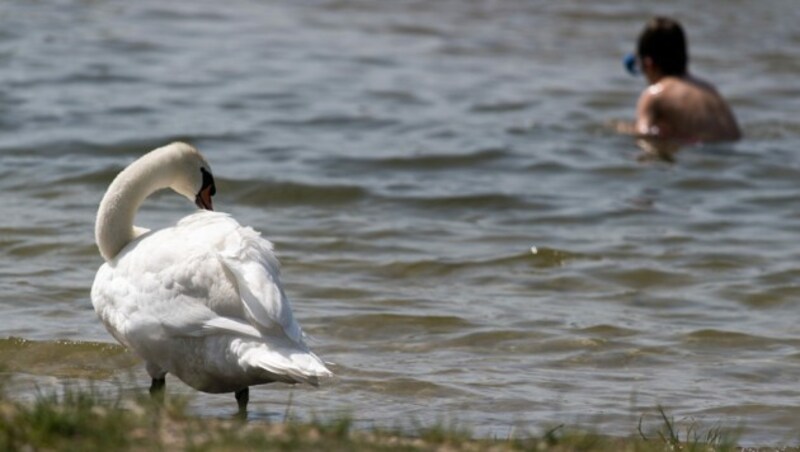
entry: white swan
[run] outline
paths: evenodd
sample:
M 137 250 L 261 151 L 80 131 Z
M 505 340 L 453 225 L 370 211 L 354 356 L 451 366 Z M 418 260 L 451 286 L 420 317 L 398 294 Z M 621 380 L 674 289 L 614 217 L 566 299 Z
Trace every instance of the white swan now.
M 241 412 L 245 412 L 249 396 L 249 386 L 277 381 L 317 385 L 320 380 L 333 375 L 304 342 L 301 328 L 295 320 L 279 279 L 279 265 L 272 251 L 272 244 L 249 227 L 243 227 L 228 215 L 211 211 L 215 185 L 209 165 L 197 150 L 185 143 L 173 143 L 148 153 L 123 170 L 110 185 L 99 206 L 95 232 L 100 253 L 106 261 L 97 272 L 91 293 L 94 309 L 112 336 L 142 358 L 152 379 L 151 394 L 162 398 L 166 374 L 170 373 L 197 390 L 213 393 L 234 392 Z M 133 225 L 133 218 L 142 203 L 152 192 L 168 187 L 193 201 L 203 210 L 185 217 L 174 226 L 152 232 Z

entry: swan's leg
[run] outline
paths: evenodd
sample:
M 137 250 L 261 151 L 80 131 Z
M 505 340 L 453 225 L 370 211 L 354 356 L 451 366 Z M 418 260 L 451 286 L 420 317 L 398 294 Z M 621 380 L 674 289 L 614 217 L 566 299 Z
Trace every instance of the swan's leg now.
M 146 362 L 146 369 L 152 380 L 149 391 L 152 399 L 160 402 L 164 402 L 165 384 L 165 380 L 166 372 L 152 362 Z
M 237 401 L 239 410 L 239 414 L 247 414 L 247 406 L 249 399 L 249 387 L 246 387 L 243 389 L 235 392 L 235 397 Z
M 149 390 L 151 398 L 159 402 L 164 402 L 165 384 L 165 378 L 163 377 L 161 378 L 153 378 Z

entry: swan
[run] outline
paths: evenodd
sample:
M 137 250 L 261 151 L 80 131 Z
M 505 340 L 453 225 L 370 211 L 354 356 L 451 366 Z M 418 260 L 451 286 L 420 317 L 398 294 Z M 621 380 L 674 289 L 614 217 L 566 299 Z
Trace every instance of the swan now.
M 143 359 L 152 381 L 149 392 L 156 398 L 163 398 L 166 374 L 170 373 L 197 390 L 210 393 L 234 392 L 240 413 L 246 413 L 250 386 L 274 382 L 318 384 L 334 375 L 305 343 L 303 332 L 293 316 L 289 301 L 279 280 L 279 264 L 273 252 L 272 244 L 251 228 L 242 226 L 229 215 L 213 211 L 212 198 L 216 189 L 210 165 L 195 148 L 185 143 L 176 142 L 149 152 L 131 164 L 116 176 L 100 202 L 95 225 L 96 243 L 105 262 L 98 270 L 91 291 L 91 300 L 95 311 L 108 331 L 116 340 Z M 132 225 L 135 214 L 145 199 L 155 191 L 169 188 L 194 202 L 200 210 L 181 219 L 175 226 L 153 231 Z

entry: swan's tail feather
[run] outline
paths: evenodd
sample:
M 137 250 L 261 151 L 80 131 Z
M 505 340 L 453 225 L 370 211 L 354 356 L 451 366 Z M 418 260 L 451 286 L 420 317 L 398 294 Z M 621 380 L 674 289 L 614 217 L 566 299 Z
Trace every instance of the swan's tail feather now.
M 306 383 L 317 387 L 322 382 L 332 379 L 334 375 L 316 355 L 309 351 L 272 349 L 265 346 L 261 346 L 250 350 L 241 357 L 250 366 L 262 369 L 276 376 L 281 381 L 289 383 Z

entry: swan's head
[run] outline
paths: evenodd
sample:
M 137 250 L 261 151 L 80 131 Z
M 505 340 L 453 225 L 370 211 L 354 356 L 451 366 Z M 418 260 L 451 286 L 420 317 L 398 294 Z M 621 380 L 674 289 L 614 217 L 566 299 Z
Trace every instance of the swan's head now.
M 203 156 L 193 147 L 185 143 L 177 142 L 167 146 L 177 159 L 177 167 L 170 188 L 194 202 L 200 209 L 213 210 L 212 197 L 216 192 L 215 183 L 210 166 Z

